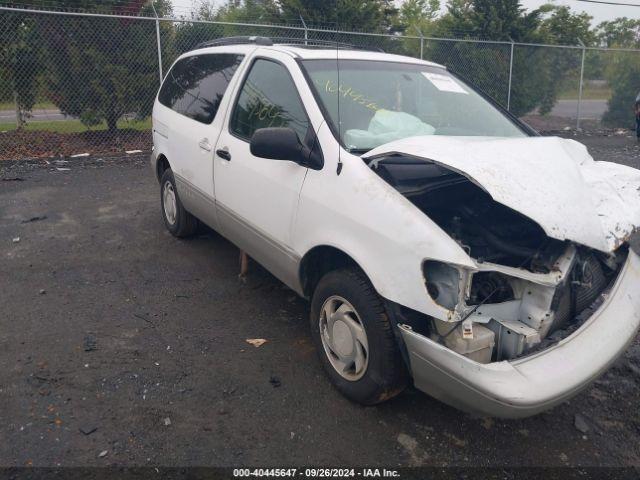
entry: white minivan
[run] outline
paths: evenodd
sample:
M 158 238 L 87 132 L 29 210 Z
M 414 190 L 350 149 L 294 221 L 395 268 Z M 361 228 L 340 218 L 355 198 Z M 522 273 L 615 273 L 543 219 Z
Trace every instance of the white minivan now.
M 442 66 L 418 59 L 314 42 L 306 45 L 276 44 L 264 37 L 237 37 L 213 41 L 181 56 L 171 67 L 158 94 L 153 111 L 153 169 L 160 183 L 162 213 L 167 230 L 181 238 L 194 233 L 200 221 L 229 239 L 297 293 L 311 300 L 311 334 L 329 379 L 347 398 L 368 405 L 390 399 L 411 382 L 419 389 L 458 408 L 498 417 L 520 417 L 535 414 L 571 397 L 599 376 L 634 340 L 640 320 L 640 171 L 623 165 L 594 161 L 585 147 L 575 141 L 539 135 Z

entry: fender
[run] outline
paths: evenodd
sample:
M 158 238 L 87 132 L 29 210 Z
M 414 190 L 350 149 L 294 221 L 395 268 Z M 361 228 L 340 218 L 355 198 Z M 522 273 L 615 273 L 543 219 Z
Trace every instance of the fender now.
M 344 167 L 340 175 L 336 175 L 338 159 L 334 156 L 326 156 L 323 171 L 309 171 L 302 190 L 292 237 L 294 250 L 302 256 L 316 246 L 327 245 L 343 251 L 362 267 L 378 293 L 384 298 L 422 313 L 440 318 L 447 318 L 448 311 L 434 302 L 427 293 L 422 271 L 422 265 L 425 259 L 434 259 L 472 270 L 476 269 L 475 263 L 455 241 L 407 199 L 381 179 L 359 158 L 343 150 L 341 154 Z M 321 130 L 319 136 L 328 133 Z

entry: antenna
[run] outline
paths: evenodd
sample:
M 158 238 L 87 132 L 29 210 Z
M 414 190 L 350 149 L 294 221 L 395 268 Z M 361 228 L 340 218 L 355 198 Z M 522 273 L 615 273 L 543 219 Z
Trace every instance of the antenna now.
M 338 135 L 339 139 L 338 144 L 338 161 L 336 173 L 338 176 L 341 174 L 343 167 L 343 163 L 341 157 L 341 152 L 340 145 L 342 137 L 342 128 L 340 108 L 341 91 L 340 72 L 340 67 L 339 52 L 340 48 L 338 38 L 338 5 L 336 2 L 336 30 L 335 34 L 336 36 L 335 40 L 336 48 L 336 61 L 337 83 L 338 94 L 337 97 L 337 106 L 338 128 Z

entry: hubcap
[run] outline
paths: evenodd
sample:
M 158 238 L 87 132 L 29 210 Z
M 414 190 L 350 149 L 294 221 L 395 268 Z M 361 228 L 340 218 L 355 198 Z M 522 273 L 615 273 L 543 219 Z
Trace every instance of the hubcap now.
M 163 193 L 163 203 L 165 216 L 169 224 L 174 225 L 176 221 L 177 207 L 176 197 L 174 188 L 171 182 L 167 181 L 164 186 Z
M 339 296 L 331 296 L 324 303 L 320 312 L 319 325 L 320 334 L 325 353 L 336 372 L 349 381 L 359 380 L 365 373 L 368 365 L 369 353 L 367 337 L 364 327 L 354 307 L 346 300 Z

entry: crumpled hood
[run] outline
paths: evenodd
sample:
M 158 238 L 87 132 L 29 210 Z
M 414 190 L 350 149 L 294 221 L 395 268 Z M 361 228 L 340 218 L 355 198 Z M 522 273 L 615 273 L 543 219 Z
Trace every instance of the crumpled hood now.
M 538 223 L 548 236 L 560 240 L 569 240 L 605 252 L 613 251 L 626 241 L 632 232 L 640 227 L 640 170 L 609 162 L 596 161 L 589 155 L 585 146 L 575 141 L 554 137 L 507 138 L 472 137 L 420 136 L 391 142 L 376 148 L 364 155 L 365 159 L 396 153 L 423 158 L 462 174 L 482 188 L 495 200 L 521 213 Z

